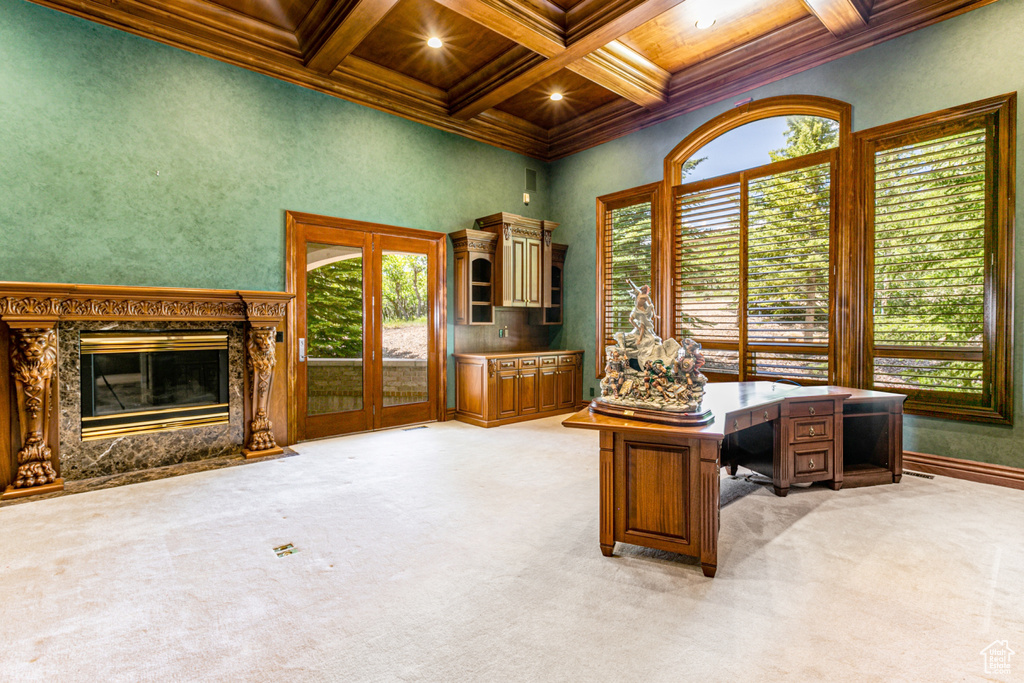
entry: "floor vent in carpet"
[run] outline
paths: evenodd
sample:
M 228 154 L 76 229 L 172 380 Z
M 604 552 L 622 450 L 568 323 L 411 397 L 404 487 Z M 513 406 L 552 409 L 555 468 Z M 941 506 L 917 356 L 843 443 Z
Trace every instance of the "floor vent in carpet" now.
M 283 557 L 299 552 L 291 543 L 274 548 L 274 551 L 278 558 Z
M 903 474 L 927 479 L 934 479 L 934 475 L 916 472 L 915 471 L 903 470 Z
M 409 431 L 422 429 L 426 429 L 428 427 L 425 425 L 422 425 L 413 427 L 403 429 L 403 431 Z

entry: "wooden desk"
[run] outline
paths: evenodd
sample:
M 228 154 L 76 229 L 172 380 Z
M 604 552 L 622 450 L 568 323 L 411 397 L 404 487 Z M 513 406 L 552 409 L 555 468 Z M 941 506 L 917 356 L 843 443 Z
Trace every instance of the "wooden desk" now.
M 717 567 L 717 544 L 719 524 L 719 468 L 727 465 L 732 473 L 741 464 L 772 478 L 776 495 L 785 496 L 791 484 L 822 481 L 834 488 L 899 482 L 902 472 L 902 395 L 832 386 L 799 388 L 765 382 L 708 384 L 703 406 L 716 417 L 712 423 L 697 427 L 675 427 L 591 413 L 588 407 L 562 422 L 566 426 L 600 431 L 600 546 L 603 554 L 611 556 L 617 541 L 699 557 L 704 575 L 714 577 Z

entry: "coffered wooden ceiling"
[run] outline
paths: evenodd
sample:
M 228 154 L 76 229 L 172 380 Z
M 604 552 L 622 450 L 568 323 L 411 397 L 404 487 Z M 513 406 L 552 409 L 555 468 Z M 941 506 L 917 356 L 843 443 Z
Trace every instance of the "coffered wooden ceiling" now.
M 561 157 L 989 3 L 995 0 L 34 0 L 41 4 L 452 132 L 546 160 Z M 697 28 L 698 19 L 714 18 L 711 28 Z M 426 46 L 432 36 L 443 40 L 441 49 Z M 549 99 L 553 91 L 564 95 L 560 102 Z

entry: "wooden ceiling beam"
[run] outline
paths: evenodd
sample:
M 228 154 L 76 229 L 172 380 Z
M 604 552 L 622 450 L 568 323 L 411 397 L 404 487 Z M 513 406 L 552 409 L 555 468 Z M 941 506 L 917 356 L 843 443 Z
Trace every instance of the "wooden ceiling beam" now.
M 398 0 L 337 0 L 330 7 L 325 17 L 313 31 L 308 44 L 304 46 L 304 62 L 307 67 L 321 74 L 330 74 L 349 56 L 393 7 L 397 4 Z
M 512 79 L 518 74 L 525 73 L 545 61 L 544 57 L 522 46 L 515 46 L 504 54 L 464 79 L 448 91 L 450 109 L 457 109 L 488 92 L 497 85 Z
M 565 51 L 565 46 L 562 27 L 524 2 L 493 0 L 436 0 L 439 4 L 524 47 L 545 57 L 552 57 Z
M 870 17 L 871 0 L 803 0 L 804 4 L 810 11 L 835 37 L 839 38 L 856 31 L 866 28 Z
M 618 41 L 612 42 L 568 66 L 569 70 L 615 93 L 636 104 L 648 108 L 664 104 L 668 99 L 668 86 L 671 74 Z
M 618 7 L 615 12 L 603 12 L 600 20 L 588 22 L 587 31 L 577 31 L 575 39 L 560 52 L 549 56 L 547 60 L 524 72 L 518 72 L 473 99 L 452 108 L 452 116 L 461 120 L 467 120 L 495 106 L 605 46 L 630 31 L 682 2 L 682 0 L 633 0 Z M 495 0 L 444 0 L 444 2 L 474 3 L 487 3 Z M 583 69 L 604 68 L 600 58 L 596 58 L 596 64 Z M 635 92 L 635 85 L 621 84 L 624 89 Z

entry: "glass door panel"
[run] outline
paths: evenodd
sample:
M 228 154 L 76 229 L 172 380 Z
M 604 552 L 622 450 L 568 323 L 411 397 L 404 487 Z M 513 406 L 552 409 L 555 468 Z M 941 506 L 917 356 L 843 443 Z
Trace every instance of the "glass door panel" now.
M 443 417 L 443 359 L 438 350 L 444 348 L 444 234 L 345 221 L 356 229 L 296 222 L 289 240 L 289 280 L 296 293 L 295 392 L 296 433 L 301 440 L 436 420 Z
M 426 254 L 405 253 L 385 250 L 382 254 L 381 301 L 382 328 L 381 333 L 382 354 L 383 407 L 426 402 L 429 398 L 428 385 L 429 339 L 428 258 Z
M 306 332 L 307 414 L 312 416 L 364 409 L 364 387 L 363 248 L 357 247 L 306 242 Z

